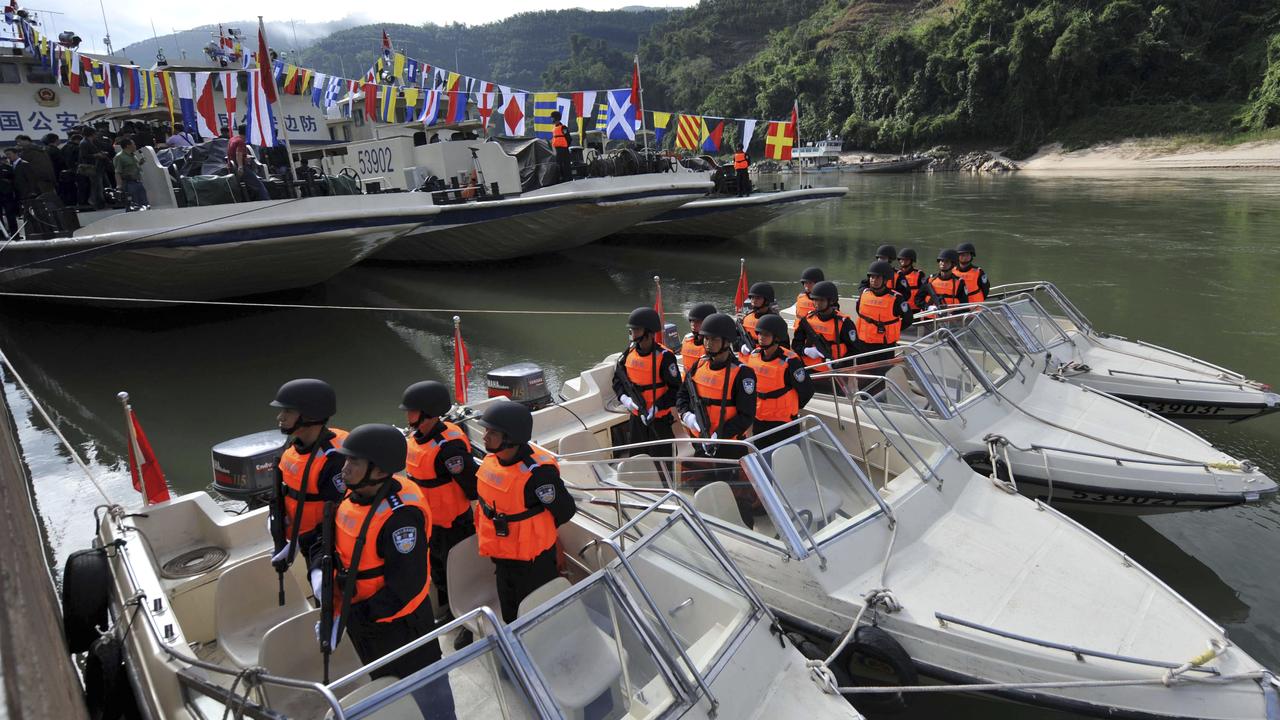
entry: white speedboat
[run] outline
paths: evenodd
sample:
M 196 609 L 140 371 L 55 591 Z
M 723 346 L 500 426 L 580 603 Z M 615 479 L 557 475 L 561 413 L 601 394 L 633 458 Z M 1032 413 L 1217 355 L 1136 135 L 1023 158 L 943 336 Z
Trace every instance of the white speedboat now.
M 142 716 L 154 718 L 209 718 L 236 715 L 306 718 L 424 717 L 410 694 L 430 684 L 436 693 L 443 681 L 451 688 L 457 717 L 472 720 L 499 718 L 777 718 L 794 714 L 826 720 L 860 720 L 845 699 L 825 692 L 811 679 L 803 656 L 782 638 L 775 619 L 694 512 L 663 512 L 659 522 L 613 529 L 584 512 L 582 519 L 561 529 L 566 571 L 522 602 L 520 619 L 506 626 L 489 607 L 497 599 L 491 562 L 475 553 L 474 539 L 454 547 L 450 561 L 451 602 L 469 601 L 475 607 L 409 646 L 435 641 L 465 624 L 479 629 L 477 641 L 406 678 L 369 676 L 393 656 L 362 666 L 345 637 L 330 658 L 331 681 L 325 682 L 315 630 L 318 615 L 300 562 L 286 575 L 283 604 L 279 603 L 263 509 L 236 515 L 225 513 L 206 492 L 190 493 L 132 515 L 113 505 L 99 518 L 97 549 L 81 552 L 69 560 L 63 591 L 78 609 L 108 603 L 112 626 L 94 656 L 121 651 Z M 68 637 L 82 637 L 93 617 L 82 613 Z M 87 673 L 109 672 L 92 663 Z
M 892 405 L 863 394 L 841 398 L 838 415 L 821 421 L 806 416 L 784 429 L 798 434 L 777 444 L 762 436 L 749 444 L 719 441 L 747 452 L 740 461 L 690 457 L 701 440 L 675 439 L 676 459 L 645 456 L 662 442 L 609 448 L 612 429 L 627 421 L 624 413 L 612 411 L 611 363 L 605 361 L 566 383 L 556 403 L 534 413 L 534 440 L 559 452 L 565 479 L 579 486 L 608 485 L 636 490 L 636 494 L 591 491 L 590 515 L 615 526 L 653 523 L 654 510 L 645 510 L 654 489 L 676 488 L 698 511 L 731 557 L 788 629 L 806 638 L 808 655 L 829 660 L 834 682 L 847 690 L 858 678 L 889 669 L 889 684 L 974 683 L 1003 698 L 1103 717 L 1152 718 L 1265 718 L 1274 707 L 1277 689 L 1272 674 L 1226 638 L 1224 630 L 1146 570 L 1088 530 L 1043 502 L 1032 501 L 975 474 L 936 426 L 906 400 L 908 391 L 891 384 L 886 390 L 917 419 L 909 431 Z M 850 693 L 855 704 L 879 697 L 876 708 L 891 702 L 863 687 Z M 833 652 L 854 625 L 862 627 L 843 651 Z M 467 408 L 482 413 L 486 401 Z
M 1051 359 L 1044 370 L 1070 383 L 1107 392 L 1168 418 L 1241 421 L 1280 410 L 1280 394 L 1273 392 L 1271 386 L 1245 377 L 1241 374 L 1173 350 L 1099 331 L 1073 303 L 1051 282 L 1035 281 L 993 287 L 989 299 L 1007 302 L 1006 314 L 1016 316 L 1029 343 L 1040 346 L 1035 354 L 1048 353 Z
M 1264 500 L 1275 494 L 1278 486 L 1250 461 L 1226 455 L 1195 433 L 1122 400 L 1086 386 L 1072 385 L 1040 372 L 1041 358 L 1026 354 L 1010 337 L 1016 333 L 998 313 L 975 313 L 958 326 L 938 329 L 917 341 L 900 345 L 894 359 L 861 364 L 859 355 L 833 362 L 836 367 L 886 375 L 909 392 L 906 396 L 956 446 L 975 469 L 1012 480 L 1021 492 L 1065 508 L 1133 514 L 1146 514 L 1218 508 Z M 832 394 L 818 393 L 805 411 L 832 419 L 838 402 Z M 918 415 L 892 401 L 888 407 L 909 427 Z
M 636 224 L 618 234 L 624 235 L 669 235 L 732 238 L 749 232 L 783 216 L 824 201 L 840 199 L 847 194 L 848 188 L 836 187 L 757 192 L 739 198 L 732 195 L 714 196 L 694 200 L 646 221 Z

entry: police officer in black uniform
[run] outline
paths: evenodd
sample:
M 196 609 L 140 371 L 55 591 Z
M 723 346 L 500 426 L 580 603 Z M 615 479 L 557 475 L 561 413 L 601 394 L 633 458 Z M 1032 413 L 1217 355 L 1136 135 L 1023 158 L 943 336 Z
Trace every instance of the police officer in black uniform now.
M 630 414 L 626 432 L 629 444 L 660 440 L 669 440 L 674 437 L 672 411 L 681 381 L 680 367 L 674 353 L 659 342 L 662 330 L 662 320 L 654 308 L 642 307 L 631 312 L 627 324 L 631 342 L 617 362 L 611 388 Z M 671 445 L 641 448 L 638 452 L 654 457 L 671 457 L 673 450 Z

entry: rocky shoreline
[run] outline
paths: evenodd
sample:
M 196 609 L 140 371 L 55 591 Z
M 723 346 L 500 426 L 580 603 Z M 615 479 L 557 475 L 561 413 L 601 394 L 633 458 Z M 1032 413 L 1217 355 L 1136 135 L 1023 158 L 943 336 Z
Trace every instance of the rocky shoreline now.
M 1016 171 L 1020 169 L 1017 163 L 997 153 L 988 151 L 973 151 L 954 153 L 947 146 L 938 146 L 924 153 L 934 159 L 926 169 L 932 172 L 967 172 L 976 173 L 983 172 L 996 173 Z

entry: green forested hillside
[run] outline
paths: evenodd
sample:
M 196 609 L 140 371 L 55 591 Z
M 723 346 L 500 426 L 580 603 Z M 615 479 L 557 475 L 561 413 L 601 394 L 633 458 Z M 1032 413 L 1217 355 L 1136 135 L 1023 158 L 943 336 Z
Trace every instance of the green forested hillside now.
M 671 11 L 646 9 L 597 12 L 571 10 L 520 13 L 499 22 L 482 25 L 415 26 L 395 24 L 364 25 L 335 33 L 302 52 L 297 63 L 324 72 L 354 77 L 362 75 L 380 55 L 382 29 L 386 29 L 396 50 L 406 52 L 409 56 L 475 77 L 527 89 L 543 88 L 541 76 L 552 65 L 571 56 L 571 37 L 578 35 L 624 53 L 628 61 L 639 40 L 649 29 L 669 16 Z

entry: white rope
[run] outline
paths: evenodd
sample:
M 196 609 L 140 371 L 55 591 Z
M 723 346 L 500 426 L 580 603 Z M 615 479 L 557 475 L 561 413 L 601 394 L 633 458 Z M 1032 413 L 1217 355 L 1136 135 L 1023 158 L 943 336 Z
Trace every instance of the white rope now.
M 459 315 L 470 314 L 581 316 L 628 316 L 630 311 L 537 310 L 521 309 L 471 309 L 449 308 L 424 308 L 380 306 L 320 305 L 260 302 L 180 299 L 162 299 L 81 295 L 66 295 L 46 293 L 0 292 L 0 296 L 48 299 L 104 301 L 110 302 L 152 304 L 193 305 L 282 309 L 337 310 L 347 311 L 398 312 Z M 665 313 L 665 315 L 683 317 L 683 313 Z
M 6 354 L 0 351 L 0 359 L 27 396 L 33 406 L 65 447 L 73 459 L 108 504 L 115 504 L 112 500 L 89 467 L 81 458 L 76 448 L 62 433 L 8 358 Z
M 1002 436 L 991 434 L 985 438 L 991 463 L 990 479 L 993 485 L 1010 494 L 1014 494 L 1018 492 L 1014 476 L 1013 467 L 1008 454 L 1008 440 Z M 998 449 L 1003 448 L 1003 454 L 1009 476 L 1009 482 L 998 477 L 998 461 L 1000 454 Z

